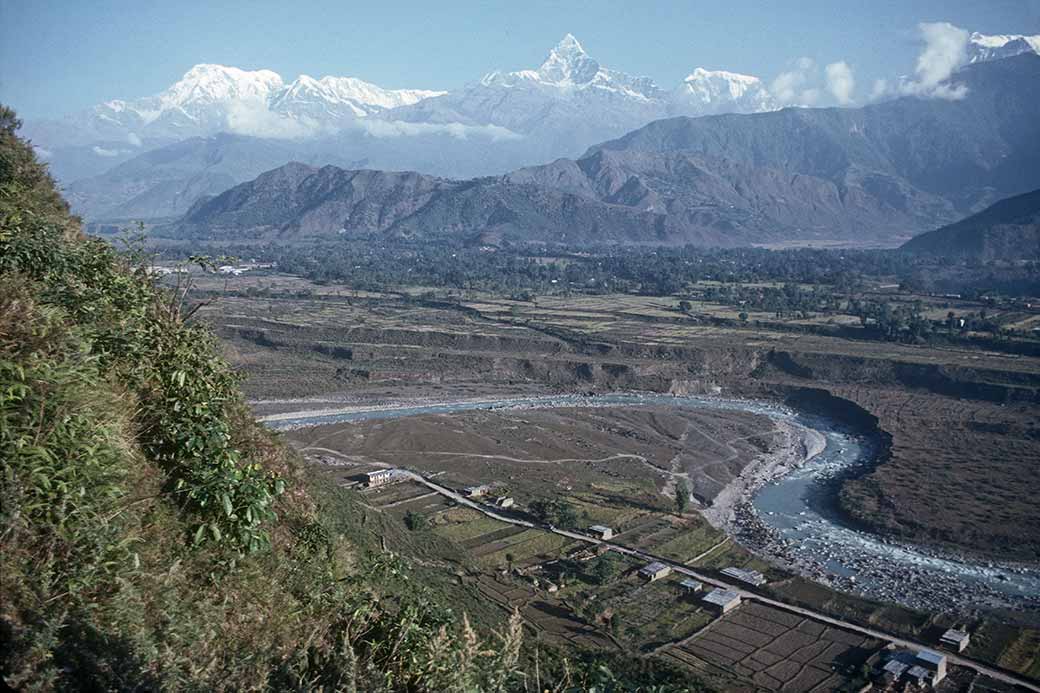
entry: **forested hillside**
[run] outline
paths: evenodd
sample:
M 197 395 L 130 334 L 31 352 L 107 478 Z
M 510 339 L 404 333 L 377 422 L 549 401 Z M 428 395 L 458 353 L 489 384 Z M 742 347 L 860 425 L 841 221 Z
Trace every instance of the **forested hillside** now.
M 520 616 L 503 614 L 494 627 L 471 625 L 452 592 L 450 575 L 430 576 L 408 559 L 428 541 L 363 508 L 350 493 L 325 486 L 277 438 L 255 424 L 214 336 L 193 322 L 183 296 L 156 288 L 139 259 L 84 235 L 29 145 L 15 134 L 20 122 L 4 107 L 0 111 L 0 454 L 4 471 L 0 493 L 0 626 L 3 638 L 2 673 L 5 685 L 22 690 L 330 690 L 363 691 L 534 690 Z M 585 656 L 566 661 L 557 653 L 541 650 L 540 683 L 557 689 L 633 689 L 634 685 Z M 689 688 L 644 671 L 637 676 L 671 691 Z M 626 660 L 614 660 L 615 673 L 636 666 Z

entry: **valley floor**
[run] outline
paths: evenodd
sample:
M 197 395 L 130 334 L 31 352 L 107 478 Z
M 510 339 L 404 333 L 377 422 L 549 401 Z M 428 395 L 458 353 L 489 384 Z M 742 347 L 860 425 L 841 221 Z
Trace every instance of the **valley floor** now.
M 843 485 L 842 504 L 851 521 L 895 537 L 1000 560 L 1037 560 L 1040 516 L 1027 487 L 1040 455 L 1035 408 L 1040 398 L 1040 360 L 980 351 L 900 346 L 757 329 L 716 327 L 670 310 L 673 300 L 625 296 L 582 296 L 518 302 L 474 295 L 450 305 L 389 294 L 361 294 L 314 286 L 317 296 L 224 297 L 201 312 L 226 341 L 229 358 L 247 373 L 246 387 L 261 417 L 303 410 L 532 395 L 636 390 L 766 398 L 839 417 L 878 431 L 886 446 L 880 465 Z M 770 594 L 915 639 L 931 638 L 946 625 L 973 623 L 977 645 L 966 654 L 1039 678 L 1038 634 L 1018 617 L 1016 626 L 1001 624 L 1009 615 L 988 613 L 924 614 L 842 595 L 777 570 L 751 555 L 704 521 L 695 505 L 710 506 L 750 462 L 778 444 L 776 427 L 749 414 L 705 415 L 649 409 L 625 410 L 541 410 L 473 413 L 298 430 L 288 434 L 335 483 L 381 465 L 408 466 L 456 488 L 498 480 L 521 508 L 543 494 L 566 497 L 589 523 L 609 523 L 633 546 L 710 571 L 734 564 L 763 570 L 771 579 Z M 848 642 L 823 630 L 813 656 L 790 669 L 802 655 L 771 653 L 771 646 L 740 620 L 751 619 L 770 632 L 778 627 L 755 605 L 717 622 L 694 600 L 682 598 L 676 579 L 645 585 L 627 572 L 639 566 L 631 560 L 602 585 L 587 574 L 599 559 L 578 543 L 529 529 L 501 526 L 410 482 L 365 492 L 365 503 L 402 518 L 411 512 L 425 517 L 432 531 L 458 545 L 467 557 L 452 569 L 496 604 L 520 606 L 531 628 L 571 644 L 652 652 L 753 690 L 825 690 L 827 677 L 811 681 L 814 670 L 832 675 L 837 662 L 847 663 L 849 681 L 860 663 L 880 654 L 880 643 Z M 680 517 L 674 514 L 674 483 L 686 481 L 697 503 Z M 735 661 L 717 660 L 718 638 L 746 655 Z M 752 645 L 735 645 L 729 630 L 742 633 Z M 864 657 L 848 659 L 840 647 L 852 647 Z

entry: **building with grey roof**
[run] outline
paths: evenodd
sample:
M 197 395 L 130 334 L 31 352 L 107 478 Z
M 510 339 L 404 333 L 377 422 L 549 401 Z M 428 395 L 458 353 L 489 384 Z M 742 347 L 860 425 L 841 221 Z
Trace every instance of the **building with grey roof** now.
M 763 586 L 767 581 L 764 575 L 760 572 L 756 570 L 739 568 L 731 566 L 720 571 L 725 575 L 745 583 L 754 586 Z
M 970 635 L 966 631 L 950 628 L 940 637 L 940 643 L 958 652 L 962 652 L 970 644 Z
M 943 654 L 928 650 L 920 650 L 915 657 L 915 664 L 926 669 L 932 674 L 931 681 L 933 685 L 945 678 L 947 671 L 947 657 Z
M 640 569 L 639 574 L 651 582 L 655 581 L 668 575 L 671 571 L 670 567 L 660 562 L 656 561 L 647 565 Z
M 685 578 L 679 583 L 684 593 L 689 594 L 697 593 L 703 590 L 703 583 L 700 582 L 691 578 Z
M 725 614 L 739 606 L 742 601 L 738 592 L 721 588 L 716 588 L 704 597 L 702 601 L 712 607 L 717 609 L 720 613 Z

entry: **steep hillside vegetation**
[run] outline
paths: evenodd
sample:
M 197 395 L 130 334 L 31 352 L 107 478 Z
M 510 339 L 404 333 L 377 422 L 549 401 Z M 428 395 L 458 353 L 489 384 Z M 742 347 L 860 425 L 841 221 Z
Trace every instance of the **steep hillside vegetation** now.
M 502 626 L 502 634 L 478 633 L 461 613 L 445 606 L 466 604 L 452 589 L 450 576 L 418 572 L 404 557 L 431 550 L 428 541 L 410 536 L 398 523 L 365 510 L 349 493 L 309 483 L 291 451 L 254 423 L 237 389 L 238 378 L 220 356 L 214 336 L 194 323 L 179 296 L 157 290 L 138 261 L 84 236 L 29 146 L 15 135 L 19 122 L 7 108 L 0 110 L 0 457 L 5 462 L 0 495 L 0 624 L 4 645 L 0 663 L 4 684 L 22 690 L 290 690 L 401 691 L 523 690 L 522 626 L 517 615 Z M 569 686 L 627 685 L 590 658 L 569 666 L 543 651 L 542 676 L 562 690 Z
M 1033 259 L 1040 257 L 1040 189 L 1003 200 L 982 211 L 959 222 L 922 234 L 903 245 L 902 249 L 909 252 L 926 255 L 972 258 L 982 261 Z

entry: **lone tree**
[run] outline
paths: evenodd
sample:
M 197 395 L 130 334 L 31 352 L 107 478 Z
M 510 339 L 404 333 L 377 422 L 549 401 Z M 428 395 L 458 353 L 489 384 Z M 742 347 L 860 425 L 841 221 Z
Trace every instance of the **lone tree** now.
M 687 484 L 685 480 L 679 480 L 676 485 L 675 490 L 675 505 L 677 514 L 681 516 L 685 511 L 688 505 L 690 493 Z
M 574 529 L 578 523 L 578 514 L 572 505 L 559 499 L 540 499 L 533 502 L 529 508 L 530 512 L 542 522 L 566 529 Z
M 429 526 L 429 520 L 426 516 L 410 510 L 404 517 L 404 522 L 407 528 L 412 531 L 419 531 L 427 529 Z

